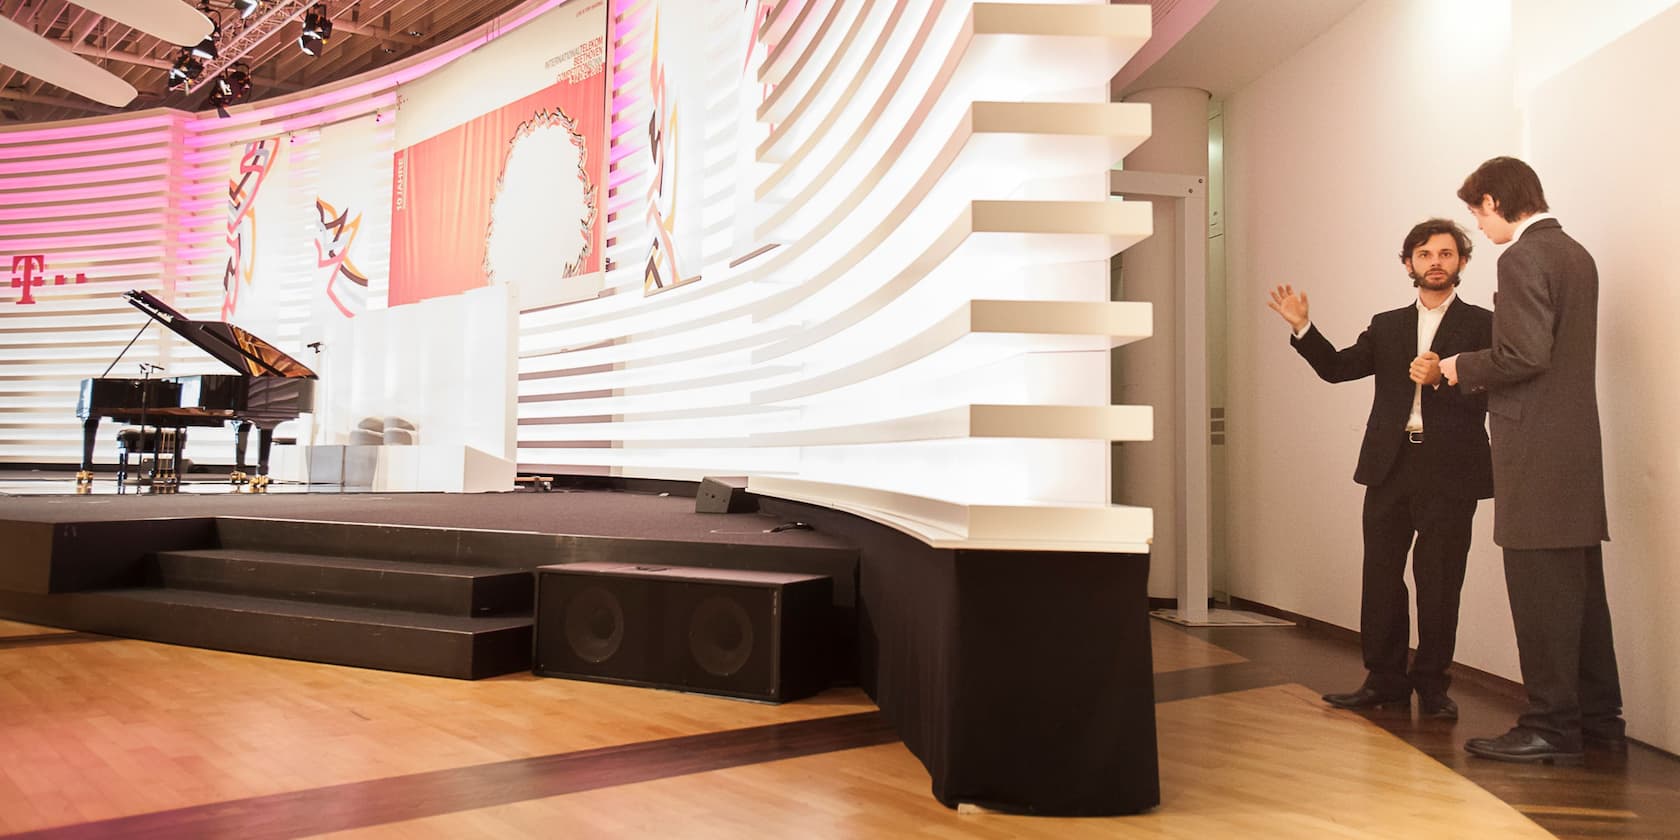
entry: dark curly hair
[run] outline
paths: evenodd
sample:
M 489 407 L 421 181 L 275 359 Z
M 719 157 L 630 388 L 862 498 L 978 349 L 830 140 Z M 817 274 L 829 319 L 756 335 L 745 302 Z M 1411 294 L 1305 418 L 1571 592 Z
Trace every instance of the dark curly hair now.
M 1455 222 L 1442 218 L 1431 218 L 1415 225 L 1405 237 L 1400 255 L 1402 261 L 1409 260 L 1415 250 L 1434 236 L 1440 234 L 1450 234 L 1455 241 L 1461 260 L 1467 260 L 1471 255 L 1473 245 L 1467 233 Z

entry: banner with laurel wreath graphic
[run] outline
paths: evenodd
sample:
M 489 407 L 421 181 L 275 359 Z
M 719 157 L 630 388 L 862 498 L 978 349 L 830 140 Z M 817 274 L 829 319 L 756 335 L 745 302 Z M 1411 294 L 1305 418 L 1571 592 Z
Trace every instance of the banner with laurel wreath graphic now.
M 397 152 L 394 161 L 389 302 L 392 306 L 455 294 L 494 283 L 540 283 L 601 270 L 604 218 L 605 87 L 599 64 L 590 76 L 565 76 L 551 86 Z

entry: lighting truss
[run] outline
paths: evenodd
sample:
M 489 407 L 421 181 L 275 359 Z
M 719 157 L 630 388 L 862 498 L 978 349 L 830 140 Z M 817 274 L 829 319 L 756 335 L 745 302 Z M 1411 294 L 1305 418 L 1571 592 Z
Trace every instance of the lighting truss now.
M 223 25 L 223 38 L 217 59 L 205 62 L 202 75 L 185 90 L 191 94 L 220 76 L 223 71 L 237 63 L 264 41 L 286 26 L 302 17 L 319 0 L 277 0 L 249 18 L 234 18 Z

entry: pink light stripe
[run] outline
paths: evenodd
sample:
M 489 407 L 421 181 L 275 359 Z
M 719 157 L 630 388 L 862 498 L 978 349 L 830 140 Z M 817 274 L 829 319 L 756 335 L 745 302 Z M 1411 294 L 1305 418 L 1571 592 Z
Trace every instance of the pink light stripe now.
M 240 130 L 224 132 L 216 136 L 217 143 L 236 147 L 258 140 L 280 137 L 291 146 L 300 150 L 319 142 L 318 132 L 313 130 L 325 125 L 394 108 L 398 97 L 396 91 L 387 91 L 376 96 L 350 102 L 330 109 L 309 111 L 284 119 L 275 119 L 247 126 Z M 196 142 L 203 138 L 194 138 L 193 146 L 203 147 L 214 144 Z
M 199 199 L 191 199 L 180 201 L 182 210 L 189 214 L 189 218 L 199 218 L 207 211 L 212 211 L 218 208 L 225 208 L 227 200 L 225 193 L 220 197 L 214 197 Z
M 640 128 L 645 130 L 645 124 L 639 121 L 624 120 L 622 121 L 615 121 L 609 136 L 609 141 L 616 144 L 620 137 L 637 129 Z
M 620 196 L 608 201 L 608 212 L 611 214 L 616 214 L 640 200 L 644 200 L 646 196 L 634 195 Z
M 104 138 L 71 142 L 42 143 L 33 148 L 22 146 L 5 150 L 0 156 L 10 160 L 59 157 L 106 151 L 117 151 L 147 146 L 170 145 L 173 139 L 170 132 L 149 131 L 142 133 L 121 135 L 111 138 Z
M 167 164 L 159 165 L 111 168 L 80 173 L 27 176 L 0 177 L 0 193 L 17 190 L 36 190 L 60 186 L 73 186 L 85 184 L 167 176 L 169 168 Z M 10 199 L 6 196 L 0 200 Z
M 76 189 L 61 189 L 29 195 L 5 196 L 0 201 L 11 207 L 35 206 L 45 208 L 95 198 L 103 198 L 117 196 L 154 195 L 169 189 L 169 184 L 156 181 L 141 181 L 132 183 L 95 186 Z
M 614 190 L 626 182 L 634 179 L 644 174 L 642 170 L 629 169 L 620 169 L 610 173 L 608 181 L 608 188 Z
M 628 124 L 631 128 L 640 127 L 645 131 L 647 121 L 651 114 L 651 108 L 643 107 L 643 103 L 637 101 L 631 108 L 617 111 L 613 114 L 613 125 L 618 128 Z
M 396 102 L 396 91 L 390 91 L 360 102 L 350 102 L 344 106 L 319 113 L 305 114 L 269 124 L 284 131 L 294 131 L 334 123 L 395 106 Z M 311 138 L 299 139 L 299 144 L 310 143 L 319 143 L 319 136 L 311 136 Z
M 0 130 L 0 149 L 17 145 L 73 139 L 81 139 L 123 133 L 127 133 L 174 125 L 180 112 L 154 109 L 131 118 L 121 119 L 103 119 L 99 118 L 52 124 L 45 128 L 21 130 Z
M 240 151 L 237 145 L 231 144 L 224 147 L 209 147 L 201 151 L 184 152 L 178 156 L 178 160 L 184 164 L 191 165 L 197 165 L 207 163 L 226 163 L 237 157 Z
M 647 14 L 651 4 L 639 1 L 626 4 L 627 3 L 613 3 L 609 13 L 609 19 L 613 21 L 618 31 L 634 28 L 640 21 L 643 16 Z
M 614 98 L 629 95 L 645 95 L 648 91 L 646 78 L 647 74 L 647 66 L 644 62 L 628 66 L 620 66 L 612 71 L 612 86 L 611 93 Z
M 179 174 L 181 178 L 195 186 L 208 183 L 225 189 L 226 180 L 232 172 L 232 164 L 223 164 L 218 166 L 184 168 Z M 177 189 L 187 189 L 183 187 Z
M 645 151 L 648 147 L 647 142 L 639 142 L 637 143 L 626 143 L 615 146 L 609 155 L 608 165 L 615 164 L 625 158 L 642 151 Z
M 48 264 L 53 273 L 86 272 L 90 283 L 130 276 L 159 273 L 163 265 L 160 261 L 128 262 L 122 263 L 93 261 L 74 261 L 63 259 L 57 255 L 52 255 Z
M 54 252 L 49 250 L 35 251 L 29 253 L 45 253 L 47 264 L 57 274 L 61 265 L 89 264 L 104 261 L 140 258 L 159 260 L 162 247 L 154 245 L 149 247 L 114 248 L 99 250 L 69 251 Z
M 90 227 L 100 230 L 146 226 L 162 226 L 166 221 L 166 213 L 153 211 L 148 213 L 136 213 L 50 221 L 34 221 L 0 227 L 0 241 L 10 238 L 62 233 L 86 233 Z
M 53 217 L 76 216 L 91 217 L 111 214 L 153 209 L 160 203 L 157 197 L 143 197 L 109 201 L 79 203 L 71 207 L 0 207 L 0 221 L 25 221 Z
M 69 234 L 59 233 L 36 233 L 29 231 L 6 231 L 7 235 L 0 237 L 0 253 L 43 253 L 66 248 L 163 242 L 167 232 L 159 228 L 142 230 L 101 233 L 74 232 Z
M 45 172 L 60 172 L 108 167 L 116 165 L 159 160 L 168 161 L 173 150 L 167 145 L 149 148 L 117 153 L 77 156 L 70 158 L 47 158 L 11 163 L 0 163 L 0 176 Z

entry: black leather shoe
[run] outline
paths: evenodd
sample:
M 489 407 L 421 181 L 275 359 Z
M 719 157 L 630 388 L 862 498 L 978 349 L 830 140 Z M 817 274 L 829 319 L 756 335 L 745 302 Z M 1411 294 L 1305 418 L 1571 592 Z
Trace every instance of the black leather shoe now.
M 1553 763 L 1563 765 L 1578 765 L 1584 762 L 1584 753 L 1581 749 L 1570 750 L 1557 746 L 1535 731 L 1518 727 L 1496 738 L 1474 738 L 1466 741 L 1465 750 L 1475 756 L 1501 761 L 1525 763 Z
M 1459 711 L 1455 702 L 1444 692 L 1437 693 L 1419 694 L 1419 711 L 1422 716 L 1442 719 L 1457 720 L 1459 716 Z
M 1409 689 L 1403 692 L 1381 692 L 1365 686 L 1354 692 L 1322 695 L 1322 699 L 1329 704 L 1338 708 L 1349 709 L 1361 709 L 1403 706 L 1409 707 L 1411 693 Z

